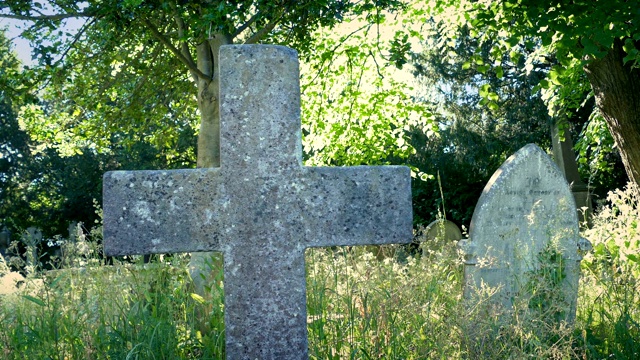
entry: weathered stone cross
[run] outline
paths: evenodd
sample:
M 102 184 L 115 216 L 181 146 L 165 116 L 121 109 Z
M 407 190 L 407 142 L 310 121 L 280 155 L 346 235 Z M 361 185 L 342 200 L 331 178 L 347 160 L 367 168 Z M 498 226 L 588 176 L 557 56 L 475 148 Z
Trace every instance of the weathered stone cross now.
M 248 46 L 224 46 L 220 51 L 221 168 L 162 171 L 120 171 L 106 173 L 104 177 L 104 252 L 109 255 L 210 251 L 222 252 L 224 261 L 226 359 L 303 359 L 308 358 L 304 250 L 309 247 L 397 243 L 410 242 L 412 237 L 412 215 L 409 168 L 393 166 L 324 167 L 303 167 L 301 159 L 300 103 L 298 62 L 295 50 L 279 46 L 252 45 Z

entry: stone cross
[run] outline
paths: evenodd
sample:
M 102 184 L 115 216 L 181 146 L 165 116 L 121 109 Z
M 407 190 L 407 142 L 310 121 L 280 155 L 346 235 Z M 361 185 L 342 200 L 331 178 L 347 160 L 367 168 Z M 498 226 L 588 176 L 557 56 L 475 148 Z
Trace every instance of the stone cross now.
M 410 169 L 400 166 L 302 167 L 299 77 L 297 54 L 294 50 L 281 46 L 245 45 L 241 46 L 223 46 L 220 51 L 220 112 L 221 116 L 220 145 L 221 166 L 217 168 L 165 171 L 120 171 L 106 173 L 104 177 L 104 247 L 107 255 L 210 251 L 222 252 L 224 261 L 226 359 L 306 359 L 308 355 L 304 250 L 309 247 L 398 243 L 410 242 L 412 238 L 412 222 Z
M 546 251 L 556 251 L 559 270 L 557 274 L 564 274 L 558 287 L 563 304 L 558 304 L 565 309 L 561 317 L 571 322 L 575 315 L 578 290 L 579 268 L 582 252 L 589 249 L 590 245 L 587 240 L 580 237 L 574 198 L 562 173 L 545 152 L 533 144 L 529 144 L 510 157 L 494 174 L 484 189 L 473 214 L 470 227 L 470 239 L 461 244 L 465 253 L 465 297 L 470 298 L 473 292 L 485 286 L 497 289 L 494 299 L 509 309 L 516 298 L 529 295 L 526 290 L 529 282 L 540 278 L 540 260 Z

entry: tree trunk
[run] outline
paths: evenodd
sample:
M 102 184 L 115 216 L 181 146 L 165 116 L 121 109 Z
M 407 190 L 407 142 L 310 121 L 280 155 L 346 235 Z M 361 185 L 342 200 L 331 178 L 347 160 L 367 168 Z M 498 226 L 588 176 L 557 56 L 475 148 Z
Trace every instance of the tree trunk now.
M 595 94 L 596 103 L 604 118 L 619 150 L 626 171 L 631 181 L 640 186 L 640 70 L 622 62 L 625 55 L 623 48 L 623 40 L 616 39 L 613 48 L 604 58 L 593 60 L 585 66 L 585 71 Z
M 220 123 L 219 100 L 219 79 L 218 68 L 219 50 L 221 46 L 232 43 L 228 35 L 220 34 L 215 34 L 213 38 L 206 40 L 197 46 L 197 68 L 210 78 L 204 78 L 194 75 L 198 89 L 197 99 L 201 122 L 198 138 L 197 157 L 197 168 L 220 167 Z M 209 252 L 192 254 L 189 266 L 191 276 L 194 282 L 195 292 L 204 297 L 209 298 L 205 291 L 206 285 L 210 285 L 222 272 L 222 259 L 220 254 Z

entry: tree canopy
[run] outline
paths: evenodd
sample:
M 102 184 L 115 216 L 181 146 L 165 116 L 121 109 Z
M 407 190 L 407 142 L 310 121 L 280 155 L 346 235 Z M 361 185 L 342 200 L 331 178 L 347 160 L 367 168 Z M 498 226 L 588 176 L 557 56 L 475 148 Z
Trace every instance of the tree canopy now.
M 16 19 L 33 21 L 33 26 L 22 34 L 37 44 L 36 50 L 41 76 L 48 77 L 57 88 L 52 96 L 65 93 L 67 111 L 74 118 L 67 120 L 75 133 L 94 134 L 95 141 L 134 142 L 141 140 L 136 135 L 171 147 L 178 137 L 174 129 L 189 126 L 198 128 L 198 167 L 217 166 L 219 162 L 218 145 L 219 120 L 217 110 L 217 59 L 219 46 L 226 44 L 266 42 L 284 44 L 294 47 L 303 53 L 309 50 L 311 32 L 321 26 L 331 26 L 351 15 L 364 15 L 374 23 L 382 10 L 401 8 L 399 0 L 353 2 L 343 1 L 247 1 L 213 4 L 206 1 L 181 3 L 174 1 L 118 1 L 106 2 L 52 1 L 45 6 L 35 1 L 11 1 L 1 3 L 0 16 Z M 82 18 L 86 21 L 75 34 L 66 34 L 59 27 L 67 18 Z M 128 133 L 112 139 L 108 136 L 113 132 Z
M 630 179 L 636 184 L 640 183 L 640 75 L 638 67 L 640 56 L 640 14 L 637 10 L 637 3 L 632 1 L 600 1 L 582 0 L 569 2 L 549 0 L 542 1 L 512 0 L 490 1 L 449 0 L 431 3 L 431 11 L 439 21 L 444 37 L 451 40 L 442 42 L 444 48 L 455 43 L 456 29 L 462 26 L 469 26 L 472 36 L 484 44 L 490 43 L 492 62 L 483 65 L 483 71 L 502 75 L 506 66 L 517 64 L 520 58 L 525 58 L 524 68 L 531 71 L 537 66 L 545 66 L 546 79 L 541 82 L 542 93 L 551 115 L 560 119 L 568 117 L 570 113 L 583 106 L 585 93 L 596 98 L 593 118 L 602 117 L 606 122 Z M 489 99 L 495 95 L 496 89 L 488 89 L 485 96 Z
M 6 89 L 31 89 L 32 100 L 11 106 L 11 119 L 17 119 L 43 164 L 56 164 L 53 158 L 95 157 L 101 170 L 121 168 L 138 169 L 218 166 L 217 50 L 223 44 L 268 42 L 289 45 L 299 50 L 304 67 L 302 72 L 303 128 L 306 162 L 315 165 L 340 165 L 405 163 L 411 155 L 416 176 L 435 175 L 434 162 L 449 166 L 459 160 L 481 159 L 474 167 L 481 176 L 516 148 L 547 121 L 571 121 L 577 109 L 588 109 L 591 117 L 578 144 L 594 158 L 599 169 L 608 166 L 610 159 L 601 124 L 608 124 L 615 147 L 619 149 L 630 177 L 636 167 L 633 147 L 638 121 L 633 115 L 637 69 L 637 15 L 628 3 L 587 2 L 479 1 L 453 0 L 432 2 L 410 1 L 246 1 L 227 3 L 128 0 L 103 2 L 53 1 L 45 3 L 15 0 L 0 3 L 0 17 L 31 21 L 23 35 L 34 43 L 37 65 L 23 68 L 21 77 Z M 412 41 L 424 38 L 432 20 L 439 29 L 427 46 L 430 59 L 413 59 L 419 64 L 432 64 L 419 70 L 426 87 L 443 86 L 439 101 L 417 101 L 417 94 L 392 69 L 407 64 Z M 62 26 L 71 17 L 83 20 L 77 30 L 69 31 Z M 608 71 L 624 89 L 602 83 Z M 549 118 L 539 114 L 540 99 L 547 105 Z M 347 24 L 354 29 L 337 34 L 336 27 Z M 626 103 L 612 106 L 605 99 L 625 99 Z M 442 159 L 424 155 L 441 151 Z M 383 28 L 390 23 L 401 24 L 395 28 Z M 613 89 L 624 95 L 610 96 Z

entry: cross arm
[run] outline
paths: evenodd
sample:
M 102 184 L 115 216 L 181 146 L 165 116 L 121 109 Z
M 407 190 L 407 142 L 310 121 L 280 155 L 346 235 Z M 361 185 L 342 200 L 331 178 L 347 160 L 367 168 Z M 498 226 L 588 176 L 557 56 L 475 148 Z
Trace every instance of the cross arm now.
M 104 175 L 103 184 L 104 245 L 106 256 L 175 252 L 219 251 L 219 243 L 223 227 L 220 220 L 222 205 L 225 201 L 224 188 L 218 175 L 219 168 L 206 169 L 175 170 L 167 171 L 120 171 L 108 172 Z
M 358 166 L 347 167 L 306 168 L 309 181 L 307 185 L 308 193 L 305 205 L 305 217 L 312 225 L 307 228 L 320 230 L 313 234 L 313 241 L 309 246 L 328 246 L 409 243 L 412 239 L 412 213 L 410 169 L 403 166 Z

